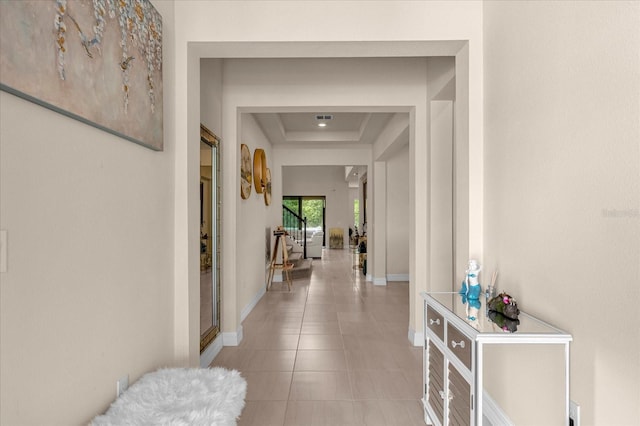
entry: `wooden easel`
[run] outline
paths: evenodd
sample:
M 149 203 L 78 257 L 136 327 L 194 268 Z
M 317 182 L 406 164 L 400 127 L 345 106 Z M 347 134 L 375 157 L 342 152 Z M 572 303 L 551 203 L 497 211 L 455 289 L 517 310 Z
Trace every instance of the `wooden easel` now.
M 270 265 L 269 275 L 267 285 L 267 291 L 269 290 L 272 284 L 274 273 L 276 269 L 281 269 L 288 285 L 288 290 L 291 291 L 292 281 L 291 283 L 290 271 L 293 269 L 294 265 L 288 262 L 288 255 L 285 236 L 286 234 L 282 227 L 278 227 L 274 234 L 276 237 Z M 282 252 L 282 263 L 277 263 L 279 248 Z

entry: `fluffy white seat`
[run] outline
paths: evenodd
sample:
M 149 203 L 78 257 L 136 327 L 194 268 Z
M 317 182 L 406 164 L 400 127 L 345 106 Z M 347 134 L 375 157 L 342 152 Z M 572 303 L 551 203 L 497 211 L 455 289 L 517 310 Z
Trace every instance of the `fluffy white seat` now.
M 205 369 L 163 369 L 143 376 L 111 404 L 107 412 L 93 419 L 91 426 L 114 426 L 118 425 L 136 426 L 141 425 L 202 426 L 229 426 L 236 425 L 236 420 L 240 415 L 245 403 L 247 384 L 238 371 L 219 368 Z

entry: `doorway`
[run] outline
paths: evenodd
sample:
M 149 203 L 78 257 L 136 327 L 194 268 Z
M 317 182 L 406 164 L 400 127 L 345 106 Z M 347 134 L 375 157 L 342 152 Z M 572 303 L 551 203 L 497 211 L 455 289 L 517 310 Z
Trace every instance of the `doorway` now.
M 322 245 L 325 246 L 326 234 L 325 226 L 326 210 L 326 196 L 290 196 L 283 196 L 283 205 L 299 215 L 301 217 L 307 219 L 307 233 L 311 234 L 314 231 L 320 231 L 324 232 L 323 241 Z
M 201 124 L 200 151 L 200 352 L 202 353 L 220 332 L 220 252 L 220 220 L 221 216 L 220 191 L 220 140 L 210 131 Z

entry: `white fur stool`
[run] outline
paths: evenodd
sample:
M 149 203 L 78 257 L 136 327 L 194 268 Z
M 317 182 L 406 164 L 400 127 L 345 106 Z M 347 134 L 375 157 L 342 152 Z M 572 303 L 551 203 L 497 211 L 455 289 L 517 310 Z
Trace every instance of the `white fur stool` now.
M 141 425 L 204 426 L 229 426 L 236 425 L 236 420 L 240 415 L 245 403 L 247 384 L 238 371 L 219 368 L 207 368 L 205 369 L 163 369 L 144 375 L 111 404 L 106 413 L 93 419 L 91 426 Z

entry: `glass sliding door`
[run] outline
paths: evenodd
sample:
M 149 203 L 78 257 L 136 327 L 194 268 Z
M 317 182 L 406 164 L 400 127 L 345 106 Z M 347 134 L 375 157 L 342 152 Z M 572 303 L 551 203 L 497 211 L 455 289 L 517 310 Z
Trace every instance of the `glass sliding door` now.
M 221 216 L 220 193 L 220 140 L 205 127 L 201 125 L 200 158 L 200 293 L 200 347 L 201 353 L 213 341 L 220 331 L 220 220 Z
M 301 206 L 300 197 L 285 196 L 283 199 L 283 205 L 293 212 L 302 218 L 301 211 Z M 283 226 L 287 229 L 297 228 L 301 228 L 301 226 L 297 226 L 297 222 L 291 217 L 287 215 L 283 215 Z
M 325 240 L 326 238 L 325 224 L 326 206 L 326 196 L 309 196 L 287 195 L 283 197 L 283 205 L 299 215 L 301 217 L 307 219 L 307 233 L 317 230 L 325 232 Z M 325 245 L 325 241 L 323 241 L 323 245 Z
M 311 197 L 306 196 L 302 198 L 302 204 L 301 202 L 303 216 L 307 218 L 307 227 L 315 230 L 325 231 L 325 196 Z

